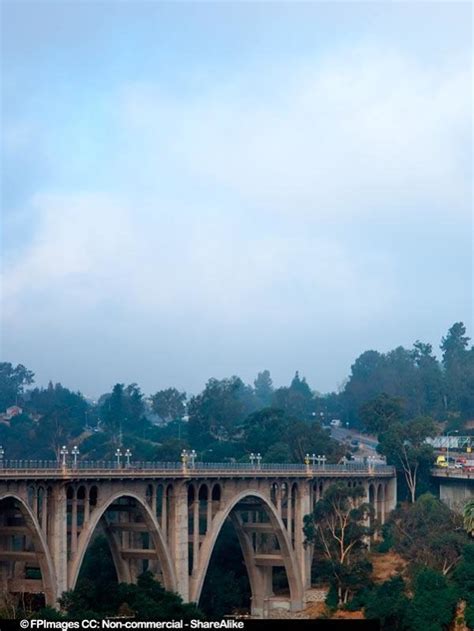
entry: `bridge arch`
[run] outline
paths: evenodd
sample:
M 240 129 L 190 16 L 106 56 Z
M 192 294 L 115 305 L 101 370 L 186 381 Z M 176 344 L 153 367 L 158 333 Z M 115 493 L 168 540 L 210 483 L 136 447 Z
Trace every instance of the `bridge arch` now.
M 198 603 L 200 598 L 212 554 L 218 537 L 227 518 L 230 517 L 235 526 L 239 523 L 231 514 L 238 504 L 244 499 L 259 499 L 259 507 L 266 511 L 278 543 L 283 559 L 290 591 L 292 603 L 302 603 L 304 591 L 302 581 L 298 569 L 298 562 L 283 521 L 269 497 L 256 490 L 247 489 L 234 496 L 228 504 L 216 513 L 212 523 L 212 527 L 205 539 L 200 550 L 198 570 L 191 584 L 190 601 Z M 253 597 L 255 596 L 256 582 L 253 570 L 249 545 L 243 545 L 244 541 L 243 536 L 236 528 L 248 574 Z
M 0 504 L 5 501 L 12 500 L 17 503 L 17 508 L 20 512 L 30 535 L 37 558 L 41 573 L 41 578 L 44 590 L 46 604 L 55 607 L 58 595 L 56 592 L 56 575 L 53 562 L 45 536 L 40 526 L 37 515 L 33 511 L 26 501 L 18 495 L 14 493 L 8 492 L 0 496 Z
M 78 579 L 86 551 L 98 526 L 100 521 L 114 502 L 123 498 L 129 498 L 137 501 L 137 507 L 141 514 L 147 527 L 147 531 L 152 539 L 157 556 L 162 568 L 164 585 L 165 589 L 176 592 L 176 576 L 170 554 L 156 517 L 145 498 L 132 491 L 119 491 L 107 498 L 106 502 L 91 513 L 90 519 L 79 536 L 77 552 L 71 560 L 69 570 L 69 589 L 74 589 Z M 107 536 L 116 568 L 119 575 L 118 558 L 119 552 L 115 538 Z

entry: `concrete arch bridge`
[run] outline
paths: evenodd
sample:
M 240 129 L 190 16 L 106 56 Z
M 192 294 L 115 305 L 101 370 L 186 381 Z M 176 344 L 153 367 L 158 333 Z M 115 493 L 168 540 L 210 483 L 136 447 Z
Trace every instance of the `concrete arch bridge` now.
M 145 463 L 122 469 L 113 463 L 79 463 L 74 467 L 61 467 L 56 463 L 17 462 L 3 462 L 0 472 L 0 589 L 13 595 L 27 592 L 42 593 L 47 604 L 55 606 L 62 593 L 75 587 L 88 546 L 97 532 L 103 533 L 109 543 L 119 582 L 134 582 L 143 570 L 150 570 L 166 589 L 179 593 L 185 602 L 199 602 L 211 555 L 224 523 L 229 519 L 234 527 L 242 550 L 251 588 L 251 609 L 254 616 L 265 617 L 272 606 L 285 606 L 296 612 L 304 607 L 306 590 L 310 585 L 311 550 L 303 546 L 303 520 L 329 485 L 337 481 L 363 487 L 367 501 L 373 505 L 376 517 L 381 523 L 396 504 L 396 476 L 392 467 L 353 465 L 226 465 L 196 463 L 193 468 L 173 463 Z M 275 567 L 284 567 L 289 587 L 289 596 L 278 604 L 273 592 L 273 571 Z

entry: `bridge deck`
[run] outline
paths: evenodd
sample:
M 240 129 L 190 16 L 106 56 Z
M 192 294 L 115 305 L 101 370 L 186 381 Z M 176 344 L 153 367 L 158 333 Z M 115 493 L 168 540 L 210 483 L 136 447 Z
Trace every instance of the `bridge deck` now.
M 431 474 L 434 477 L 445 479 L 460 480 L 472 480 L 474 483 L 474 472 L 467 472 L 457 469 L 437 468 L 439 469 L 432 469 Z
M 66 481 L 90 479 L 144 479 L 167 478 L 181 479 L 196 478 L 249 478 L 288 477 L 307 478 L 332 477 L 336 478 L 373 476 L 390 478 L 396 476 L 394 467 L 382 465 L 366 466 L 357 464 L 337 465 L 300 465 L 262 464 L 259 468 L 244 464 L 196 463 L 195 467 L 184 467 L 180 464 L 168 463 L 163 466 L 146 463 L 142 465 L 134 465 L 122 467 L 114 466 L 105 467 L 95 466 L 62 467 L 43 466 L 35 466 L 31 463 L 14 462 L 0 468 L 0 479 L 61 479 Z

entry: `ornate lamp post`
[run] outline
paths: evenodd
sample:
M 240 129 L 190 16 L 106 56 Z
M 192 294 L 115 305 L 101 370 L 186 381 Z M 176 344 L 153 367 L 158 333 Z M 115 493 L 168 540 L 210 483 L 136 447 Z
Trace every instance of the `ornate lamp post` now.
M 306 466 L 307 471 L 309 471 L 310 459 L 309 453 L 306 453 L 304 460 L 304 463 Z
M 188 458 L 189 460 L 189 455 L 186 449 L 183 449 L 181 453 L 181 458 L 183 469 L 185 470 L 187 466 Z
M 252 467 L 254 467 L 255 459 L 256 457 L 254 453 L 252 452 L 249 457 L 250 461 Z
M 121 448 L 117 448 L 115 454 L 115 455 L 117 459 L 117 468 L 120 468 L 121 466 L 121 459 L 122 453 L 120 449 Z
M 449 470 L 449 458 L 450 442 L 449 438 L 450 434 L 458 434 L 459 432 L 459 430 L 450 430 L 452 431 L 447 432 L 446 437 L 447 435 L 447 453 L 446 457 L 448 468 Z
M 80 453 L 78 448 L 76 444 L 71 451 L 71 453 L 73 456 L 73 464 L 74 468 L 77 468 L 77 457 L 79 454 Z
M 130 466 L 130 459 L 132 455 L 131 450 L 127 448 L 124 455 L 125 455 L 126 461 L 126 467 L 129 468 Z
M 4 454 L 5 452 L 2 446 L 0 444 L 0 468 L 3 468 L 4 466 Z
M 63 445 L 60 450 L 60 454 L 62 457 L 62 467 L 65 468 L 66 466 L 66 457 L 68 454 L 67 446 Z
M 260 469 L 261 469 L 261 463 L 262 457 L 260 453 L 258 453 L 256 454 L 257 468 Z
M 311 455 L 311 459 L 313 468 L 314 468 L 316 459 L 316 455 L 314 453 Z
M 189 457 L 191 461 L 191 466 L 194 470 L 195 466 L 195 460 L 197 456 L 197 454 L 195 450 L 194 449 L 190 452 Z

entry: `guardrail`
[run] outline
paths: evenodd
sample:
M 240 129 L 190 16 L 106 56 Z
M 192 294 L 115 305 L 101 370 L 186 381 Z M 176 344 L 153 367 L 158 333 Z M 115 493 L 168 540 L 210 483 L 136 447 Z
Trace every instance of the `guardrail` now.
M 449 478 L 454 479 L 474 479 L 474 471 L 466 471 L 461 469 L 449 468 L 432 468 L 431 473 L 433 477 Z
M 292 473 L 302 475 L 327 474 L 370 474 L 395 475 L 394 467 L 386 465 L 368 465 L 361 463 L 331 464 L 314 464 L 264 463 L 257 464 L 245 463 L 206 463 L 198 462 L 185 464 L 178 462 L 135 462 L 125 463 L 114 461 L 78 461 L 74 463 L 61 464 L 62 462 L 46 460 L 2 460 L 0 464 L 0 477 L 4 474 L 10 477 L 16 473 L 38 472 L 44 475 L 49 473 L 53 475 L 90 474 L 98 473 L 118 475 L 125 474 L 130 477 L 141 472 L 151 474 L 170 475 L 201 475 L 205 473 L 215 474 L 219 472 L 223 474 L 277 474 Z

